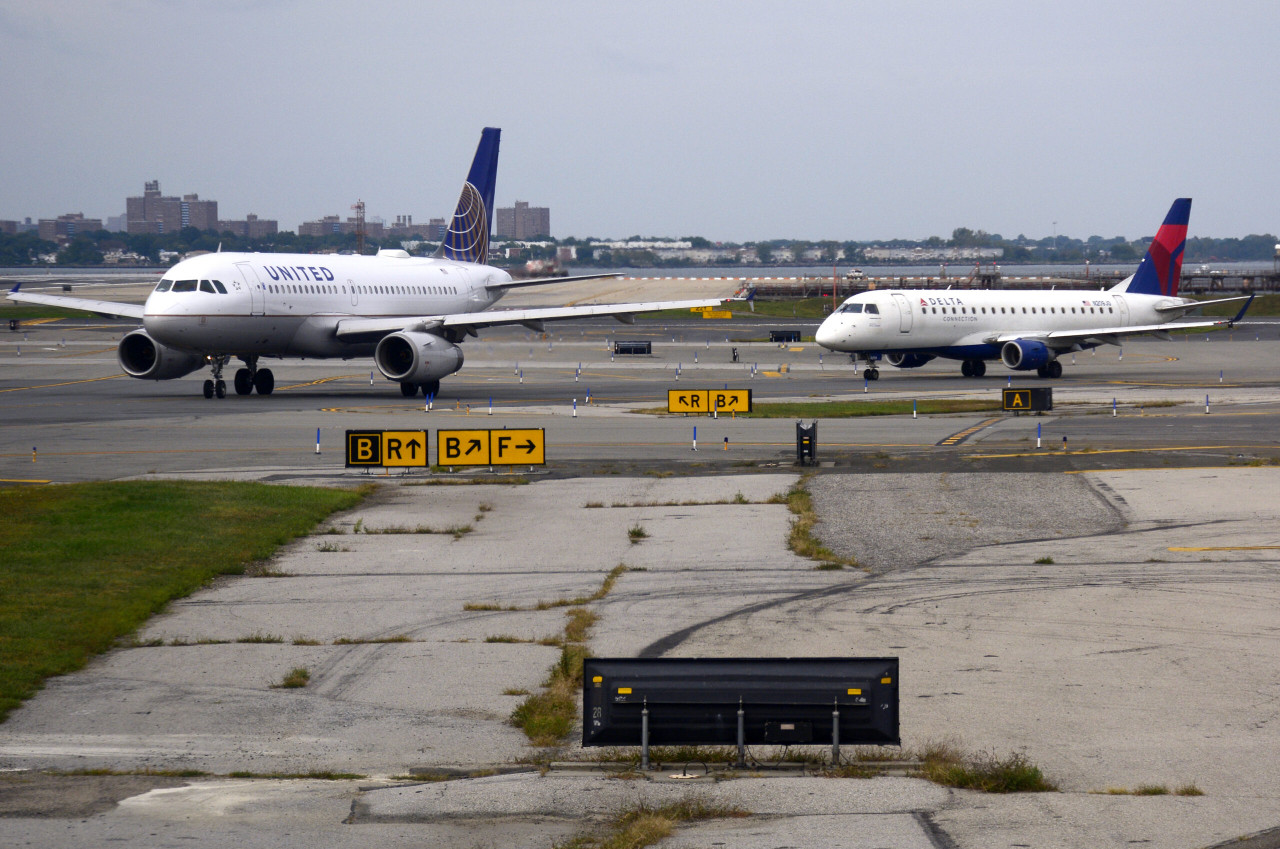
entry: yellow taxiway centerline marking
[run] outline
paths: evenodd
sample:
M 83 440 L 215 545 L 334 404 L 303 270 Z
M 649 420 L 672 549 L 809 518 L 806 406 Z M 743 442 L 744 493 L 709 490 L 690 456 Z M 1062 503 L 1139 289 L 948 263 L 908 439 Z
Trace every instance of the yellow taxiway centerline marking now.
M 310 382 L 284 386 L 276 387 L 276 390 L 287 390 L 308 387 L 338 380 L 353 379 L 363 379 L 363 375 L 342 375 L 318 379 Z
M 123 374 L 118 374 L 105 377 L 94 378 L 60 383 L 18 387 L 0 390 L 0 392 L 6 392 L 21 391 L 35 389 L 52 388 L 106 380 L 117 379 L 126 376 Z
M 1264 550 L 1275 550 L 1280 549 L 1280 546 L 1265 546 L 1220 546 L 1186 547 L 1182 546 L 1168 547 L 1167 550 L 1173 552 L 1195 552 L 1218 551 L 1241 551 Z
M 1145 453 L 1171 451 L 1216 450 L 1229 449 L 1237 450 L 1244 446 L 1232 445 L 1208 445 L 1204 446 L 1179 446 L 1136 448 L 1062 450 L 1061 448 L 1049 447 L 1037 450 L 1033 449 L 1028 451 L 1000 454 L 976 454 L 968 455 L 969 459 L 985 459 L 1042 456 L 1061 456 L 1065 454 L 1077 455 L 1128 453 Z

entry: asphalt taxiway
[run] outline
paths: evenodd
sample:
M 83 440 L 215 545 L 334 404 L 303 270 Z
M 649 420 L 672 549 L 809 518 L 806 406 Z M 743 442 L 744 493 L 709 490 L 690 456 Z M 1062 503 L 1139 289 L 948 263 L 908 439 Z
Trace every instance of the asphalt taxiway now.
M 145 628 L 138 647 L 118 650 L 48 687 L 0 728 L 0 770 L 5 839 L 17 845 L 98 845 L 109 838 L 172 846 L 197 837 L 212 845 L 279 845 L 282 834 L 318 845 L 546 845 L 621 807 L 689 796 L 753 811 L 750 821 L 701 824 L 659 845 L 942 846 L 1201 847 L 1280 825 L 1280 741 L 1274 720 L 1280 499 L 1277 330 L 1270 325 L 1166 342 L 1143 340 L 1078 358 L 1054 386 L 1056 410 L 1044 417 L 976 414 L 819 420 L 819 474 L 810 481 L 824 543 L 864 564 L 864 570 L 823 571 L 785 548 L 790 513 L 770 499 L 794 483 L 794 420 L 676 418 L 631 411 L 662 406 L 667 388 L 748 386 L 759 400 L 994 398 L 1005 374 L 973 381 L 938 363 L 866 384 L 849 364 L 811 346 L 762 342 L 770 326 L 683 321 L 559 328 L 548 338 L 511 330 L 468 342 L 468 361 L 429 413 L 357 363 L 290 362 L 277 366 L 277 394 L 204 400 L 194 378 L 157 385 L 115 376 L 113 323 L 39 325 L 0 341 L 0 478 L 55 481 L 154 476 L 224 477 L 339 484 L 368 479 L 342 465 L 340 434 L 347 428 L 546 427 L 548 463 L 520 486 L 425 486 L 448 471 L 388 477 L 376 497 L 333 523 L 347 533 L 298 541 L 280 554 L 272 577 L 232 580 L 174 605 Z M 579 774 L 518 772 L 429 785 L 387 779 L 418 769 L 508 770 L 531 751 L 505 717 L 555 660 L 555 649 L 537 642 L 563 628 L 563 610 L 537 602 L 592 594 L 616 564 L 629 567 L 596 610 L 591 649 L 600 656 L 897 655 L 903 660 L 903 737 L 908 747 L 949 738 L 972 750 L 1021 751 L 1059 784 L 1062 792 L 1003 798 L 946 790 L 911 779 L 852 781 L 781 775 L 680 786 Z M 168 770 L 263 774 L 333 769 L 372 776 L 359 782 L 205 779 L 101 791 L 110 802 L 87 814 L 56 799 L 3 807 L 41 769 Z M 472 523 L 468 535 L 352 533 L 361 529 Z M 609 357 L 615 338 L 651 338 L 652 358 Z M 299 692 L 270 687 L 295 665 L 313 669 L 313 684 Z M 1133 796 L 1140 786 L 1197 787 L 1204 796 Z M 626 530 L 639 523 L 650 536 L 633 545 Z

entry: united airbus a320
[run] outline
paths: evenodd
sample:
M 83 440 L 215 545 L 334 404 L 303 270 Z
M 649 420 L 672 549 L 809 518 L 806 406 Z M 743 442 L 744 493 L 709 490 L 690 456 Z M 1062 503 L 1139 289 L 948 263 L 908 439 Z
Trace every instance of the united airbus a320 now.
M 142 306 L 12 290 L 10 300 L 78 309 L 109 316 L 141 319 L 142 327 L 123 336 L 117 351 L 121 369 L 133 378 L 170 381 L 209 366 L 212 375 L 202 384 L 205 398 L 226 396 L 223 368 L 235 357 L 244 363 L 232 380 L 237 395 L 273 393 L 273 371 L 260 365 L 263 358 L 351 358 L 369 356 L 386 379 L 398 382 L 404 396 L 437 394 L 441 379 L 459 370 L 465 361 L 460 342 L 485 328 L 519 324 L 541 332 L 546 322 L 607 315 L 628 322 L 635 314 L 666 309 L 715 306 L 721 301 L 712 299 L 491 311 L 491 307 L 511 288 L 615 276 L 603 275 L 516 280 L 503 270 L 486 265 L 492 222 L 500 129 L 485 128 L 443 244 L 432 257 L 413 257 L 403 250 L 380 250 L 376 256 L 217 252 L 187 259 L 172 266 Z

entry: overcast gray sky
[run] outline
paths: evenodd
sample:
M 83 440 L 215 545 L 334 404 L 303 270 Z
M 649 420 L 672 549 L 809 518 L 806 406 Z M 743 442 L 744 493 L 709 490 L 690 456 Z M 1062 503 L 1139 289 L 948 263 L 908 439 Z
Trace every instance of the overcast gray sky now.
M 715 240 L 924 238 L 964 226 L 1010 236 L 1091 235 L 1152 235 L 1174 197 L 1194 197 L 1190 234 L 1221 237 L 1280 231 L 1280 108 L 1280 3 L 1273 2 L 775 2 L 560 2 L 265 0 L 0 0 L 0 218 L 122 215 L 125 198 L 157 178 L 165 194 L 192 193 L 217 201 L 223 219 L 254 212 L 290 228 L 365 200 L 370 216 L 440 217 L 451 211 L 483 125 L 503 128 L 496 201 L 550 206 L 556 236 L 702 235 Z

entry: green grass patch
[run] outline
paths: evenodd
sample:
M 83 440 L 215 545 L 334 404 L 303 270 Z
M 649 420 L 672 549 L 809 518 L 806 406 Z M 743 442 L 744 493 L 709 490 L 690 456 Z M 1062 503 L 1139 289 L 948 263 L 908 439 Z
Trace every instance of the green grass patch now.
M 1254 300 L 1246 314 L 1246 318 L 1262 316 L 1271 316 L 1280 315 L 1280 294 L 1260 294 Z M 1237 301 L 1229 303 L 1212 305 L 1202 308 L 1202 314 L 1207 317 L 1230 318 L 1234 317 L 1243 305 L 1245 301 Z M 1195 296 L 1195 300 L 1211 300 L 1222 297 L 1233 297 L 1234 295 L 1227 293 L 1211 296 Z
M 1002 758 L 993 753 L 983 753 L 966 757 L 945 746 L 925 752 L 922 757 L 924 778 L 941 785 L 992 793 L 1042 792 L 1057 791 L 1056 785 L 1044 777 L 1043 773 L 1021 753 L 1014 753 Z
M 913 400 L 887 400 L 883 401 L 850 401 L 771 403 L 754 403 L 752 412 L 739 415 L 751 418 L 790 418 L 794 419 L 835 418 L 846 418 L 872 416 L 908 415 L 913 411 Z M 999 411 L 1002 405 L 997 401 L 990 401 L 955 399 L 923 399 L 915 402 L 916 412 L 921 415 L 931 415 Z
M 82 318 L 90 318 L 99 317 L 96 313 L 35 304 L 21 304 L 6 300 L 1 302 L 6 305 L 0 312 L 0 319 L 17 319 L 24 320 L 47 319 Z
M 554 849 L 641 849 L 659 842 L 673 833 L 680 825 L 716 819 L 743 818 L 750 816 L 748 811 L 734 807 L 711 805 L 700 800 L 689 800 L 654 808 L 643 804 L 611 818 L 601 833 L 579 835 L 566 842 L 554 844 Z
M 302 666 L 291 670 L 278 685 L 273 685 L 274 688 L 293 689 L 306 687 L 310 680 L 310 671 Z
M 228 778 L 247 779 L 264 779 L 275 780 L 298 779 L 325 780 L 359 780 L 367 778 L 367 775 L 354 773 L 329 771 L 314 771 L 302 773 L 257 773 L 249 771 L 235 771 L 228 773 Z
M 800 556 L 820 561 L 818 568 L 825 570 L 832 570 L 845 566 L 860 567 L 856 560 L 838 555 L 826 548 L 813 534 L 813 529 L 819 519 L 813 507 L 811 495 L 805 487 L 808 475 L 783 494 L 770 499 L 770 503 L 785 503 L 795 516 L 789 533 L 788 544 L 791 550 Z
M 279 547 L 308 532 L 333 512 L 353 507 L 364 496 L 362 491 L 226 482 L 145 481 L 76 484 L 0 491 L 0 515 L 5 516 L 0 541 L 0 694 L 0 720 L 39 689 L 46 677 L 72 672 L 128 636 L 172 600 L 188 595 L 219 575 L 243 574 L 250 565 L 270 557 Z

